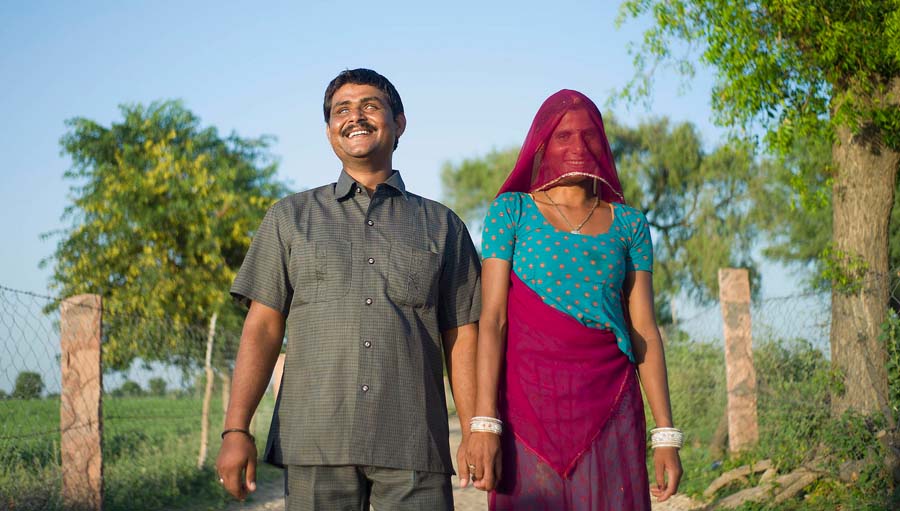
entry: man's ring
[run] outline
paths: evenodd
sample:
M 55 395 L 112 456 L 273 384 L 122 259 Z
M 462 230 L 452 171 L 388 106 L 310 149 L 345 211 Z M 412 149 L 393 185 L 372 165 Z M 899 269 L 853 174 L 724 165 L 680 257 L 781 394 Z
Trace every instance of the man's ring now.
M 224 478 L 220 477 L 219 477 L 218 481 L 220 484 L 224 484 Z
M 468 464 L 468 468 L 471 475 L 474 476 L 476 470 L 476 466 L 473 464 Z

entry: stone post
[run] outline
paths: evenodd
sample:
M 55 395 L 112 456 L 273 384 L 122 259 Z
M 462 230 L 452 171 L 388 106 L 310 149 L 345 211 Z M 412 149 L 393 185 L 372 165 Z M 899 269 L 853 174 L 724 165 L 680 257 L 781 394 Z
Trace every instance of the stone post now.
M 733 452 L 742 450 L 755 444 L 758 440 L 757 401 L 756 378 L 753 362 L 751 328 L 749 275 L 746 269 L 726 269 L 719 269 L 718 276 L 724 330 L 727 395 L 727 409 L 729 450 Z
M 102 383 L 101 352 L 102 304 L 100 295 L 84 295 L 73 296 L 63 301 L 60 307 L 61 369 L 62 373 L 60 423 L 61 436 L 60 445 L 62 469 L 62 495 L 65 509 L 102 511 L 103 498 L 102 433 Z

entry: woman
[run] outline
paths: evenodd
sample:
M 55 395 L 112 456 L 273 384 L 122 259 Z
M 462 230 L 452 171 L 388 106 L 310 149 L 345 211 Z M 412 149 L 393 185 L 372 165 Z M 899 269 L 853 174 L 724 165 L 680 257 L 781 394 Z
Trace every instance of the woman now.
M 483 236 L 483 304 L 478 345 L 476 417 L 472 420 L 462 477 L 469 475 L 478 489 L 490 490 L 489 509 L 604 510 L 650 510 L 650 493 L 663 501 L 676 492 L 682 472 L 678 451 L 684 436 L 673 427 L 663 349 L 653 310 L 652 249 L 646 217 L 625 204 L 600 113 L 592 101 L 577 91 L 561 90 L 547 99 L 538 111 L 515 166 L 486 214 Z M 646 465 L 645 421 L 636 367 L 657 426 L 652 435 L 656 485 L 649 489 Z

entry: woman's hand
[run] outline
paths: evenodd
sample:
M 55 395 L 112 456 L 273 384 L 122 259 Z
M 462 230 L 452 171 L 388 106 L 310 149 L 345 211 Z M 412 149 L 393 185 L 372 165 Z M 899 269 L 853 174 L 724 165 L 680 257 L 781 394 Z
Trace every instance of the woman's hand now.
M 677 448 L 673 447 L 659 447 L 653 450 L 656 485 L 651 485 L 650 493 L 660 502 L 664 501 L 676 493 L 683 473 L 680 457 Z
M 460 465 L 461 474 L 465 472 L 473 482 L 474 487 L 480 490 L 490 491 L 495 488 L 501 477 L 501 459 L 500 436 L 493 433 L 479 431 L 470 433 L 467 443 L 467 450 L 465 458 Z M 474 473 L 470 470 L 471 466 L 475 466 Z

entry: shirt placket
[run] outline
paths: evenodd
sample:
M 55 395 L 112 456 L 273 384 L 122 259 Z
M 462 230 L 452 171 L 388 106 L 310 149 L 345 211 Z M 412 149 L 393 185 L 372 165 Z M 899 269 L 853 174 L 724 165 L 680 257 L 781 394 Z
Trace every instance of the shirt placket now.
M 370 198 L 363 189 L 356 195 L 366 213 L 361 224 L 363 242 L 361 254 L 354 256 L 362 259 L 359 325 L 359 335 L 357 339 L 358 369 L 356 388 L 357 399 L 356 414 L 354 421 L 354 440 L 360 448 L 359 452 L 369 452 L 375 431 L 370 423 L 377 414 L 378 401 L 383 395 L 384 375 L 378 374 L 378 357 L 383 355 L 384 347 L 381 342 L 384 337 L 379 335 L 379 325 L 382 317 L 389 313 L 385 290 L 387 285 L 388 259 L 388 240 L 383 233 L 387 226 L 382 214 L 386 211 L 385 201 L 391 200 L 387 190 L 382 185 Z

